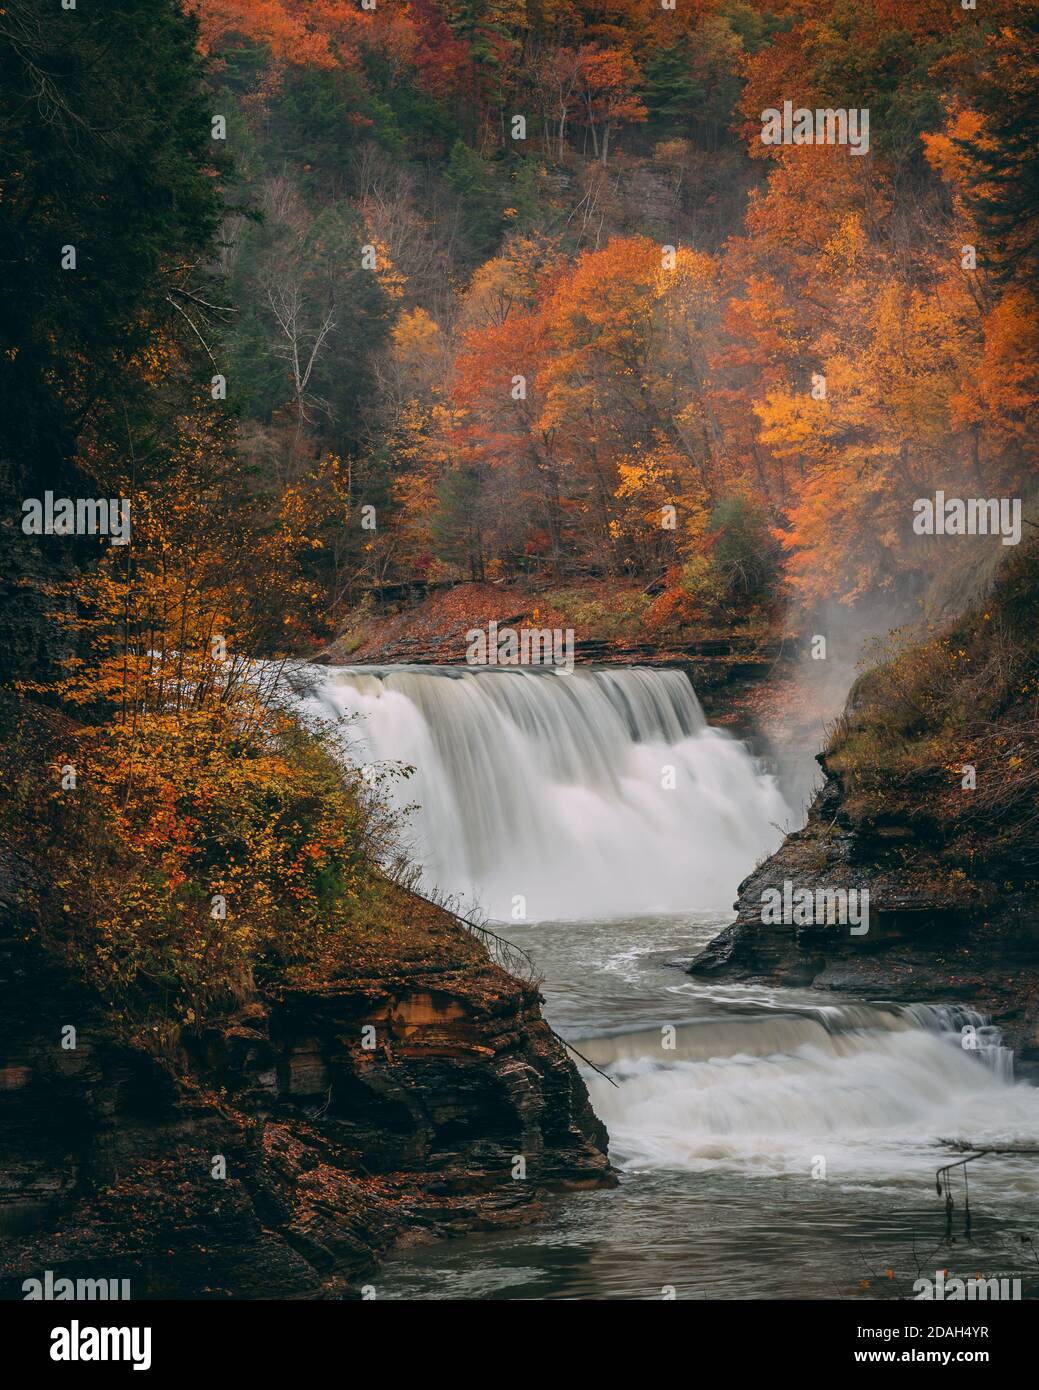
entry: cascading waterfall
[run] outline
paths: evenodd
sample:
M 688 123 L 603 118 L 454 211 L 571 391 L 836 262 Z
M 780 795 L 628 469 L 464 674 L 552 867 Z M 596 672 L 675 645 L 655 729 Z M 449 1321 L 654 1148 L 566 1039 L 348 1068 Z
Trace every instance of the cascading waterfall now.
M 617 1158 L 635 1168 L 734 1169 L 765 1175 L 807 1172 L 816 1153 L 825 1156 L 835 1175 L 867 1177 L 916 1167 L 935 1168 L 934 1140 L 963 1140 L 971 1145 L 1013 1143 L 1034 1134 L 1039 1117 L 1036 1089 L 1012 1083 L 1012 1057 L 983 1017 L 972 1010 L 920 1005 L 904 1008 L 844 1004 L 794 1013 L 767 1013 L 679 1026 L 672 1050 L 662 1051 L 660 1029 L 582 1040 L 581 1051 L 619 1083 L 619 1090 L 593 1075 L 589 1085 L 596 1109 L 608 1127 Z M 966 1026 L 980 1042 L 969 1050 L 962 1046 Z
M 689 680 L 679 671 L 643 669 L 558 671 L 405 667 L 327 668 L 310 701 L 327 715 L 345 717 L 352 756 L 363 765 L 400 762 L 416 771 L 392 793 L 398 806 L 413 805 L 408 849 L 424 869 L 426 886 L 448 894 L 465 907 L 478 905 L 492 919 L 509 920 L 521 898 L 526 921 L 617 917 L 701 907 L 729 907 L 738 883 L 761 855 L 777 845 L 789 812 L 772 778 L 760 773 L 742 744 L 707 725 Z
M 994 1149 L 969 1175 L 981 1217 L 1002 1239 L 1036 1203 L 1036 1177 L 1030 1152 L 1039 1141 L 1039 1090 L 1013 1080 L 1013 1057 L 984 1017 L 965 1006 L 866 1004 L 781 987 L 692 979 L 678 969 L 727 922 L 738 883 L 780 840 L 789 812 L 772 777 L 764 775 L 741 743 L 707 726 L 691 685 L 679 671 L 639 669 L 480 669 L 395 666 L 317 669 L 297 689 L 305 711 L 340 722 L 350 758 L 374 775 L 397 763 L 415 771 L 391 783 L 391 799 L 409 812 L 406 847 L 424 872 L 424 886 L 506 922 L 503 935 L 531 954 L 543 975 L 547 1016 L 596 1068 L 581 1066 L 594 1109 L 609 1131 L 612 1162 L 632 1175 L 604 1202 L 574 1203 L 564 1223 L 547 1223 L 541 1260 L 526 1234 L 513 1250 L 504 1234 L 485 1247 L 466 1243 L 453 1287 L 468 1298 L 474 1288 L 530 1297 L 529 1279 L 566 1297 L 645 1296 L 665 1283 L 741 1297 L 760 1288 L 765 1267 L 774 1284 L 825 1297 L 860 1282 L 864 1241 L 880 1267 L 906 1268 L 916 1234 L 936 1241 L 944 1214 L 933 1189 L 935 1168 L 957 1155 L 948 1141 Z M 427 1266 L 410 1251 L 417 1296 L 445 1297 L 445 1254 Z M 1002 1255 L 971 1246 L 971 1269 L 996 1267 Z M 957 1188 L 957 1220 L 966 1200 Z

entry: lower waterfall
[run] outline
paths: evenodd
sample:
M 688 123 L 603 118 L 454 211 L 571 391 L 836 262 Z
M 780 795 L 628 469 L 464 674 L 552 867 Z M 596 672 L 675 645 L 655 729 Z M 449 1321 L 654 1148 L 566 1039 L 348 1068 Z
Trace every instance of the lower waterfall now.
M 662 1051 L 660 1028 L 582 1040 L 582 1053 L 616 1081 L 616 1090 L 595 1074 L 588 1080 L 596 1110 L 609 1128 L 615 1158 L 635 1167 L 655 1166 L 697 1170 L 725 1167 L 751 1175 L 804 1173 L 816 1151 L 828 1155 L 831 1166 L 844 1177 L 938 1166 L 928 1145 L 937 1137 L 1009 1143 L 1036 1123 L 1036 1091 L 1013 1084 L 1013 1056 L 982 1015 L 968 1008 L 920 1005 L 897 1008 L 844 1003 L 787 1013 L 767 1012 L 679 1025 L 671 1050 Z M 979 1043 L 969 1054 L 961 1044 L 964 1025 L 974 1028 Z

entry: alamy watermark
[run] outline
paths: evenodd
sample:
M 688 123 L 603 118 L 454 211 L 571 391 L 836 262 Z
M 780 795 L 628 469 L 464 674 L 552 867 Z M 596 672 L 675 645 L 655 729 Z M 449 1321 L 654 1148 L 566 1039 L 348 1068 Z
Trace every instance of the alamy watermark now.
M 51 1361 L 92 1362 L 129 1361 L 134 1371 L 151 1369 L 151 1327 L 96 1327 L 84 1325 L 74 1319 L 68 1327 L 56 1327 L 52 1329 L 50 1355 Z
M 980 1276 L 963 1279 L 957 1277 L 947 1278 L 947 1271 L 937 1270 L 933 1281 L 925 1277 L 916 1280 L 912 1286 L 916 1300 L 933 1301 L 1012 1301 L 1021 1299 L 1021 1279 L 993 1278 L 986 1279 Z
M 806 144 L 848 145 L 852 155 L 863 156 L 869 152 L 870 117 L 868 108 L 821 108 L 813 110 L 806 108 L 794 108 L 792 101 L 786 100 L 781 108 L 768 108 L 761 112 L 762 127 L 761 142 L 767 145 L 799 145 Z
M 523 628 L 518 630 L 508 627 L 499 628 L 497 622 L 492 620 L 485 629 L 473 628 L 466 632 L 466 660 L 469 665 L 492 666 L 552 666 L 570 675 L 574 669 L 574 629 Z
M 846 925 L 850 927 L 850 935 L 859 936 L 866 934 L 869 928 L 869 889 L 795 888 L 791 881 L 785 879 L 782 889 L 768 888 L 761 893 L 761 922 L 765 925 L 831 926 Z
M 990 535 L 1001 534 L 1003 545 L 1017 545 L 1021 538 L 1021 516 L 1022 504 L 1020 498 L 970 498 L 948 497 L 944 491 L 938 490 L 933 498 L 918 498 L 913 503 L 913 532 L 919 535 Z
M 45 1270 L 42 1278 L 28 1278 L 21 1283 L 25 1301 L 88 1301 L 92 1300 L 111 1301 L 127 1301 L 131 1297 L 129 1279 L 102 1278 L 96 1279 L 55 1276 L 52 1270 Z
M 46 491 L 43 499 L 29 498 L 22 502 L 22 531 L 28 535 L 108 535 L 113 545 L 126 545 L 130 539 L 130 502 L 129 498 L 87 499 L 55 498 L 53 491 Z

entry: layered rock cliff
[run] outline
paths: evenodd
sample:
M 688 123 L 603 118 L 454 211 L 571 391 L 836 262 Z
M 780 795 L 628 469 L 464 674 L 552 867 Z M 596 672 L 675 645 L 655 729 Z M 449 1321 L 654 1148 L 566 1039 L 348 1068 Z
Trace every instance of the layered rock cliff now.
M 1036 729 L 1039 680 L 1039 567 L 1034 543 L 1009 561 L 991 594 L 948 631 L 905 649 L 860 679 L 820 761 L 826 777 L 803 830 L 793 834 L 740 885 L 736 920 L 689 966 L 692 973 L 838 991 L 893 1001 L 954 1001 L 990 1014 L 1026 1069 L 1039 1065 L 1039 742 Z M 795 890 L 869 890 L 867 933 L 853 935 L 849 925 L 770 924 L 761 917 L 769 889 L 782 894 L 785 883 Z
M 957 1002 L 991 1015 L 1024 1065 L 1039 1063 L 1039 910 L 1031 893 L 1000 892 L 998 883 L 985 882 L 992 894 L 978 895 L 979 881 L 950 880 L 935 847 L 922 844 L 916 828 L 893 818 L 885 824 L 863 824 L 848 813 L 846 791 L 832 772 L 811 808 L 806 828 L 787 837 L 782 847 L 740 885 L 736 919 L 691 964 L 689 973 L 838 992 L 898 1002 Z M 762 899 L 770 888 L 781 895 L 785 884 L 808 890 L 867 889 L 869 893 L 868 932 L 854 936 L 848 925 L 763 924 Z
M 611 1183 L 605 1132 L 590 1110 L 583 1083 L 562 1045 L 541 1017 L 539 990 L 500 969 L 465 928 L 446 914 L 401 891 L 400 932 L 391 949 L 359 946 L 331 978 L 302 981 L 269 994 L 253 989 L 235 1012 L 200 1030 L 182 1029 L 161 1046 L 117 1034 L 99 1002 L 28 936 L 10 900 L 0 928 L 0 1230 L 0 1294 L 20 1298 L 22 1281 L 50 1270 L 58 1277 L 129 1278 L 133 1297 L 348 1297 L 373 1276 L 380 1255 L 395 1245 L 529 1220 L 551 1190 Z

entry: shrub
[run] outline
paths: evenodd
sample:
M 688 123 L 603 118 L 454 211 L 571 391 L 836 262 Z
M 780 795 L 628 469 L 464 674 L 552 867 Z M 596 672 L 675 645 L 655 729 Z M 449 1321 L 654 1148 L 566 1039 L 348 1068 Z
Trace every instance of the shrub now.
M 39 773 L 3 778 L 9 823 L 17 826 L 21 851 L 51 877 L 47 893 L 31 902 L 47 944 L 60 949 L 77 971 L 128 1017 L 140 1021 L 166 1018 L 190 1023 L 244 995 L 257 979 L 270 983 L 289 965 L 319 957 L 340 933 L 355 930 L 384 886 L 376 864 L 394 830 L 357 775 L 338 760 L 330 734 L 308 729 L 274 706 L 250 714 L 236 704 L 171 713 L 140 713 L 134 722 L 79 726 L 64 722 L 30 748 L 27 721 L 40 718 L 38 708 L 24 705 L 21 727 L 7 748 L 6 760 Z M 75 786 L 62 786 L 62 768 L 75 767 Z
M 780 548 L 771 531 L 766 513 L 758 503 L 744 496 L 732 496 L 721 500 L 712 511 L 709 524 L 711 536 L 711 561 L 714 572 L 723 586 L 727 598 L 757 597 L 776 588 L 780 571 Z

